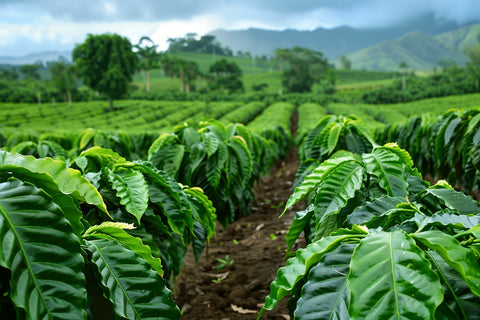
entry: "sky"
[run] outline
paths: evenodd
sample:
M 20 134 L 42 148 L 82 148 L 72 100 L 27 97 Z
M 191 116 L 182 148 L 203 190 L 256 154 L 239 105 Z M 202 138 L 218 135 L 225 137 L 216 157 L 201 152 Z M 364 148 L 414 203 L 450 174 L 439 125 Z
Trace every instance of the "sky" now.
M 70 51 L 85 40 L 88 34 L 114 33 L 127 37 L 135 45 L 142 36 L 149 36 L 164 51 L 168 46 L 167 39 L 181 37 L 193 32 L 202 35 L 219 28 L 234 30 L 244 29 L 252 27 L 276 30 L 290 29 L 313 30 L 319 27 L 331 28 L 345 25 L 358 28 L 379 28 L 407 22 L 412 19 L 431 14 L 438 21 L 459 23 L 459 25 L 480 20 L 480 0 L 280 0 L 89 0 L 0 0 L 0 56 L 21 56 L 31 53 L 50 51 Z

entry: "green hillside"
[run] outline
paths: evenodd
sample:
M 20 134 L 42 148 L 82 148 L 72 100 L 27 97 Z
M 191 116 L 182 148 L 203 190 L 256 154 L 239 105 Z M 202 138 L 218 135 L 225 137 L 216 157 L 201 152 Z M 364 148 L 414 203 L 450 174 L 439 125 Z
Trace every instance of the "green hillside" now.
M 455 47 L 447 46 L 447 41 L 441 41 L 435 37 L 416 31 L 405 35 L 395 40 L 382 42 L 378 44 L 355 52 L 348 55 L 348 57 L 352 62 L 354 68 L 358 69 L 381 70 L 398 70 L 400 63 L 405 62 L 409 68 L 416 70 L 424 70 L 431 69 L 439 65 L 439 61 L 443 60 L 448 61 L 453 61 L 462 66 L 467 60 L 463 53 Z M 452 42 L 456 35 L 450 34 L 449 38 Z M 444 37 L 448 37 L 445 33 Z

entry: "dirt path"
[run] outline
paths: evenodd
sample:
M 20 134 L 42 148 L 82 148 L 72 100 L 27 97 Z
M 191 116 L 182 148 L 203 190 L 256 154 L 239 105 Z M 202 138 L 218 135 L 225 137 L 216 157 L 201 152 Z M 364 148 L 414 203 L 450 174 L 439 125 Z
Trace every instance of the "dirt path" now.
M 285 203 L 293 192 L 292 185 L 298 165 L 297 149 L 292 149 L 284 162 L 278 162 L 272 169 L 269 175 L 261 179 L 255 189 L 257 200 L 252 207 L 252 213 L 230 225 L 225 230 L 218 226 L 216 240 L 211 241 L 208 251 L 208 259 L 205 253 L 196 267 L 192 255 L 187 255 L 184 271 L 179 278 L 175 296 L 176 302 L 184 311 L 182 319 L 195 320 L 239 320 L 256 319 L 257 314 L 264 302 L 264 298 L 269 294 L 271 281 L 276 277 L 276 271 L 286 263 L 284 257 L 286 248 L 285 235 L 296 211 L 290 209 L 283 217 L 279 218 Z M 275 310 L 265 313 L 262 319 L 289 319 L 286 298 Z M 232 263 L 222 267 L 218 259 L 227 260 Z

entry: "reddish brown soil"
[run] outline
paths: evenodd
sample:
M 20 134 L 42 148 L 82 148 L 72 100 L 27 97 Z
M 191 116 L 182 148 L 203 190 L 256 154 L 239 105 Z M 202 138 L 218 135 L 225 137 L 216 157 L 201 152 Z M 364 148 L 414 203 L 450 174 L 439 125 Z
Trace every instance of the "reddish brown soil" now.
M 278 162 L 267 177 L 261 178 L 255 189 L 257 199 L 252 208 L 252 213 L 225 228 L 217 227 L 216 240 L 211 240 L 208 250 L 208 256 L 204 253 L 196 267 L 192 254 L 187 255 L 184 269 L 179 278 L 174 294 L 177 303 L 183 311 L 182 319 L 195 320 L 239 320 L 256 319 L 265 297 L 269 294 L 271 281 L 276 277 L 277 270 L 285 265 L 285 254 L 286 250 L 285 235 L 296 211 L 290 210 L 283 216 L 279 218 L 286 202 L 293 192 L 292 185 L 298 166 L 297 150 L 293 148 L 284 162 Z M 261 319 L 289 319 L 286 298 L 273 310 L 265 313 Z M 225 259 L 227 255 L 232 264 L 221 268 L 218 259 Z

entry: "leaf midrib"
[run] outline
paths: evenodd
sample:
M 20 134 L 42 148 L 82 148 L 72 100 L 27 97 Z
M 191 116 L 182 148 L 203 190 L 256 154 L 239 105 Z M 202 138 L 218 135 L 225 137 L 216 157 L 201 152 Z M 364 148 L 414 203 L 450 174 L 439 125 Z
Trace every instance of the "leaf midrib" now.
M 141 319 L 141 317 L 137 311 L 134 304 L 131 300 L 123 286 L 119 280 L 118 276 L 110 266 L 108 262 L 108 261 L 94 241 L 89 241 L 95 248 L 97 251 L 102 260 L 105 262 L 105 266 L 114 277 L 115 281 L 122 291 L 127 300 L 131 306 L 136 316 L 136 318 Z
M 394 294 L 396 310 L 397 319 L 401 319 L 399 311 L 398 296 L 397 284 L 395 278 L 395 272 L 393 254 L 393 247 L 392 242 L 393 233 L 389 233 L 389 246 L 390 262 L 392 279 Z
M 26 254 L 26 252 L 20 237 L 14 225 L 3 206 L 2 206 L 0 202 L 0 211 L 2 215 L 3 215 L 10 226 L 16 238 L 21 250 L 20 249 L 22 256 L 23 254 L 25 264 L 29 272 L 33 282 L 36 289 L 39 294 L 40 299 L 50 319 L 54 319 L 48 308 L 45 300 L 41 290 L 39 286 Z

